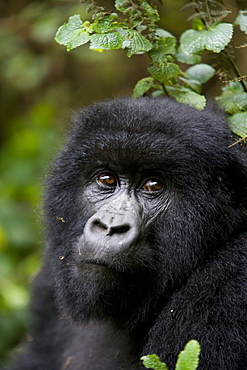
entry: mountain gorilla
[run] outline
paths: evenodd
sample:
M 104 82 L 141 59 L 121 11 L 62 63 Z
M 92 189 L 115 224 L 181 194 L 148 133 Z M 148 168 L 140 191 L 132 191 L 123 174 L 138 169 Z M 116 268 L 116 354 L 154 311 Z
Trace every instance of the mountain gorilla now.
M 196 339 L 201 345 L 201 352 L 199 370 L 245 370 L 247 365 L 247 252 L 246 231 L 247 170 L 246 153 L 239 144 L 233 145 L 234 140 L 222 114 L 213 108 L 200 111 L 168 99 L 154 99 L 142 98 L 135 100 L 125 98 L 96 104 L 82 111 L 77 115 L 64 149 L 58 154 L 46 184 L 45 209 L 47 244 L 44 267 L 35 282 L 32 303 L 33 321 L 25 348 L 9 369 L 28 370 L 100 370 L 141 369 L 140 356 L 155 353 L 173 370 L 178 354 L 189 340 Z

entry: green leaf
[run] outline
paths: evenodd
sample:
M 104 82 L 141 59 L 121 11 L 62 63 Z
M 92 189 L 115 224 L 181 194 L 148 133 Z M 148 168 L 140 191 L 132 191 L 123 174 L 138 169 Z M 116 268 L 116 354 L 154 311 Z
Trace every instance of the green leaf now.
M 203 19 L 197 18 L 195 19 L 193 19 L 193 29 L 196 30 L 202 31 L 201 30 L 205 29 L 205 26 L 202 20 Z
M 243 112 L 239 113 L 236 113 L 230 117 L 229 118 L 230 125 L 233 132 L 241 137 L 246 137 L 247 133 L 247 112 Z
M 141 34 L 134 30 L 128 30 L 127 33 L 127 40 L 124 41 L 128 41 L 130 42 L 126 44 L 129 45 L 126 47 L 127 51 L 127 56 L 130 57 L 134 54 L 135 54 L 139 52 L 145 52 L 149 51 L 152 47 L 152 43 L 147 40 L 145 36 L 141 35 Z
M 158 65 L 151 65 L 148 69 L 149 72 L 154 79 L 162 83 L 169 83 L 172 78 L 177 78 L 180 72 L 179 66 L 173 63 L 161 63 Z
M 159 86 L 159 89 L 156 90 L 151 93 L 151 96 L 154 98 L 158 98 L 162 96 L 163 95 L 165 95 L 165 91 L 158 85 L 155 86 Z
M 197 64 L 191 67 L 186 70 L 185 74 L 188 79 L 193 79 L 201 83 L 201 84 L 206 82 L 211 78 L 212 78 L 215 72 L 215 69 L 209 65 L 208 64 L 200 63 L 202 64 Z
M 157 355 L 153 354 L 154 355 L 149 355 L 141 357 L 141 359 L 143 362 L 144 367 L 148 369 L 161 370 L 168 370 L 166 364 L 161 362 L 159 357 Z
M 241 83 L 239 83 L 241 82 L 236 80 L 234 81 L 228 82 L 230 83 L 224 86 L 223 84 L 222 90 L 225 91 L 223 92 L 229 91 L 233 92 L 231 93 L 238 92 L 244 92 L 244 89 Z
M 157 28 L 155 32 L 157 36 L 160 36 L 158 37 L 163 38 L 172 37 L 176 39 L 175 36 L 170 33 L 170 32 L 160 28 Z
M 182 34 L 180 39 L 181 51 L 185 52 L 186 50 L 188 54 L 196 54 L 201 52 L 206 49 L 218 53 L 222 51 L 230 41 L 232 37 L 233 33 L 233 28 L 232 24 L 228 23 L 224 23 L 216 25 L 212 28 L 199 31 L 191 29 L 186 31 Z
M 165 37 L 167 38 L 162 38 L 157 41 L 153 46 L 153 47 L 148 53 L 149 56 L 154 64 L 156 63 L 161 64 L 165 62 L 167 62 L 170 57 L 169 53 L 170 54 L 174 54 L 176 50 L 176 39 L 172 37 Z
M 190 340 L 186 345 L 183 351 L 179 354 L 177 363 L 176 364 L 175 370 L 196 370 L 198 366 L 199 362 L 200 347 L 199 343 L 195 340 Z
M 134 88 L 132 97 L 135 98 L 137 98 L 143 96 L 150 88 L 155 87 L 156 87 L 160 86 L 155 84 L 155 80 L 151 77 L 147 77 L 138 81 Z
M 194 92 L 190 89 L 179 85 L 175 85 L 173 86 L 166 86 L 166 90 L 168 91 L 169 95 L 175 98 L 178 102 L 183 103 L 196 108 L 196 109 L 203 110 L 206 105 L 206 101 L 205 97 Z
M 140 3 L 140 7 L 143 11 L 144 15 L 146 15 L 149 19 L 149 21 L 154 22 L 152 23 L 158 22 L 160 18 L 159 15 L 159 14 L 156 9 L 151 6 L 147 1 L 141 1 Z
M 247 93 L 241 92 L 235 92 L 229 89 L 229 90 L 224 91 L 221 96 L 217 97 L 216 99 L 219 103 L 221 108 L 222 108 L 227 112 L 231 114 L 243 111 L 247 111 Z
M 59 44 L 67 46 L 67 51 L 69 51 L 88 42 L 90 38 L 89 33 L 83 29 L 83 25 L 79 15 L 75 15 L 70 17 L 68 23 L 65 24 L 61 26 L 58 30 L 56 34 L 55 39 Z
M 110 31 L 115 30 L 118 26 L 118 22 L 113 20 L 119 16 L 116 13 L 106 14 L 102 16 L 100 12 L 96 18 L 91 26 L 89 31 L 92 33 L 92 32 L 99 33 L 109 33 Z
M 247 34 L 247 13 L 246 9 L 245 11 L 241 10 L 243 11 L 239 11 L 239 14 L 235 21 L 235 24 L 239 25 L 241 30 L 242 31 Z
M 123 38 L 121 34 L 117 32 L 110 32 L 112 33 L 99 34 L 95 34 L 91 35 L 90 40 L 91 43 L 90 48 L 93 49 L 114 50 L 122 48 Z
M 130 5 L 129 0 L 116 0 L 115 3 L 115 7 L 118 11 L 122 12 L 126 11 L 129 7 Z
M 199 94 L 201 94 L 202 90 L 202 86 L 201 86 L 200 82 L 196 81 L 198 80 L 188 79 L 180 76 L 179 78 L 185 83 L 185 85 L 189 86 L 192 90 Z
M 181 62 L 183 63 L 190 64 L 196 64 L 200 62 L 201 61 L 201 57 L 200 53 L 198 54 L 190 54 L 186 51 L 188 50 L 181 50 L 181 46 L 178 50 L 178 53 L 176 55 L 176 59 Z
M 166 37 L 164 38 L 160 38 L 155 44 L 155 49 L 161 54 L 174 54 L 176 50 L 176 39 L 173 37 Z

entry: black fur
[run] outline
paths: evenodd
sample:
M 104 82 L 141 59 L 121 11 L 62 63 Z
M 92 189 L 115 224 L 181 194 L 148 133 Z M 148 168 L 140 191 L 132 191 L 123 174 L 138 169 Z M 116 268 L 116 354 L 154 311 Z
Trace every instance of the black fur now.
M 64 148 L 57 157 L 48 180 L 45 201 L 45 210 L 47 233 L 47 246 L 43 270 L 35 282 L 32 302 L 33 320 L 26 348 L 9 369 L 24 370 L 141 369 L 140 359 L 141 355 L 156 353 L 172 370 L 178 354 L 189 340 L 196 339 L 201 343 L 200 370 L 244 370 L 247 366 L 247 264 L 246 219 L 247 175 L 246 152 L 238 145 L 231 146 L 234 140 L 222 114 L 211 108 L 200 111 L 168 99 L 154 100 L 144 99 L 119 99 L 97 104 L 79 113 Z M 95 231 L 84 232 L 84 227 L 91 221 L 98 227 L 93 216 L 100 213 L 105 220 L 109 212 L 117 217 L 122 213 L 130 220 L 127 228 L 137 230 L 132 241 L 122 245 L 108 244 L 100 237 L 94 245 Z M 100 174 L 114 174 L 117 183 L 110 187 L 100 184 Z M 164 186 L 156 191 L 146 191 L 145 185 L 150 179 L 159 181 Z M 105 221 L 98 231 L 104 231 Z

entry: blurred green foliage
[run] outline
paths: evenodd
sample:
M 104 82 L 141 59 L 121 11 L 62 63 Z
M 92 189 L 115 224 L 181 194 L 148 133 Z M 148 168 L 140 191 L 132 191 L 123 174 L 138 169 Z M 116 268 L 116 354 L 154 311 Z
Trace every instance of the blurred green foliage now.
M 48 163 L 61 144 L 63 133 L 70 119 L 71 111 L 97 100 L 123 95 L 131 95 L 136 82 L 147 75 L 148 60 L 145 55 L 126 58 L 124 51 L 102 53 L 92 52 L 86 47 L 82 50 L 73 50 L 68 54 L 54 40 L 57 28 L 73 14 L 82 14 L 86 20 L 85 5 L 76 0 L 0 0 L 0 44 L 1 48 L 0 59 L 0 366 L 7 361 L 10 352 L 20 341 L 27 327 L 28 315 L 29 287 L 32 279 L 39 270 L 43 246 L 41 206 L 42 185 Z M 177 37 L 187 28 L 186 15 L 178 10 L 185 4 L 185 0 L 165 0 L 160 10 L 161 25 Z M 113 9 L 113 0 L 102 0 L 105 8 Z M 214 81 L 208 88 L 209 93 L 217 88 Z M 227 1 L 232 7 L 232 0 Z M 238 0 L 233 6 L 237 7 Z
M 54 110 L 52 106 L 44 102 L 40 102 L 33 106 L 28 115 L 17 117 L 9 127 L 8 138 L 1 147 L 0 152 L 1 159 L 0 166 L 0 243 L 0 308 L 1 312 L 0 321 L 0 354 L 4 356 L 6 347 L 12 344 L 19 339 L 20 333 L 26 325 L 26 306 L 28 301 L 27 280 L 37 270 L 39 263 L 39 246 L 40 232 L 39 221 L 34 221 L 33 209 L 37 208 L 40 189 L 40 178 L 45 160 L 53 151 L 54 146 L 58 145 L 58 138 L 53 127 Z

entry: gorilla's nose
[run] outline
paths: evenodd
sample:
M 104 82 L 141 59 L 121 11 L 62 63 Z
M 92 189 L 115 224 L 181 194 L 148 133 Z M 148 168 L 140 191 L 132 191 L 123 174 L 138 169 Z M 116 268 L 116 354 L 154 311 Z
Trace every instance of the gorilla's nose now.
M 84 231 L 84 239 L 87 245 L 89 245 L 94 248 L 106 248 L 108 249 L 113 248 L 118 250 L 127 248 L 135 243 L 139 236 L 140 228 L 136 217 L 129 212 L 119 214 L 108 212 L 103 211 L 97 213 L 90 218 L 85 226 Z

